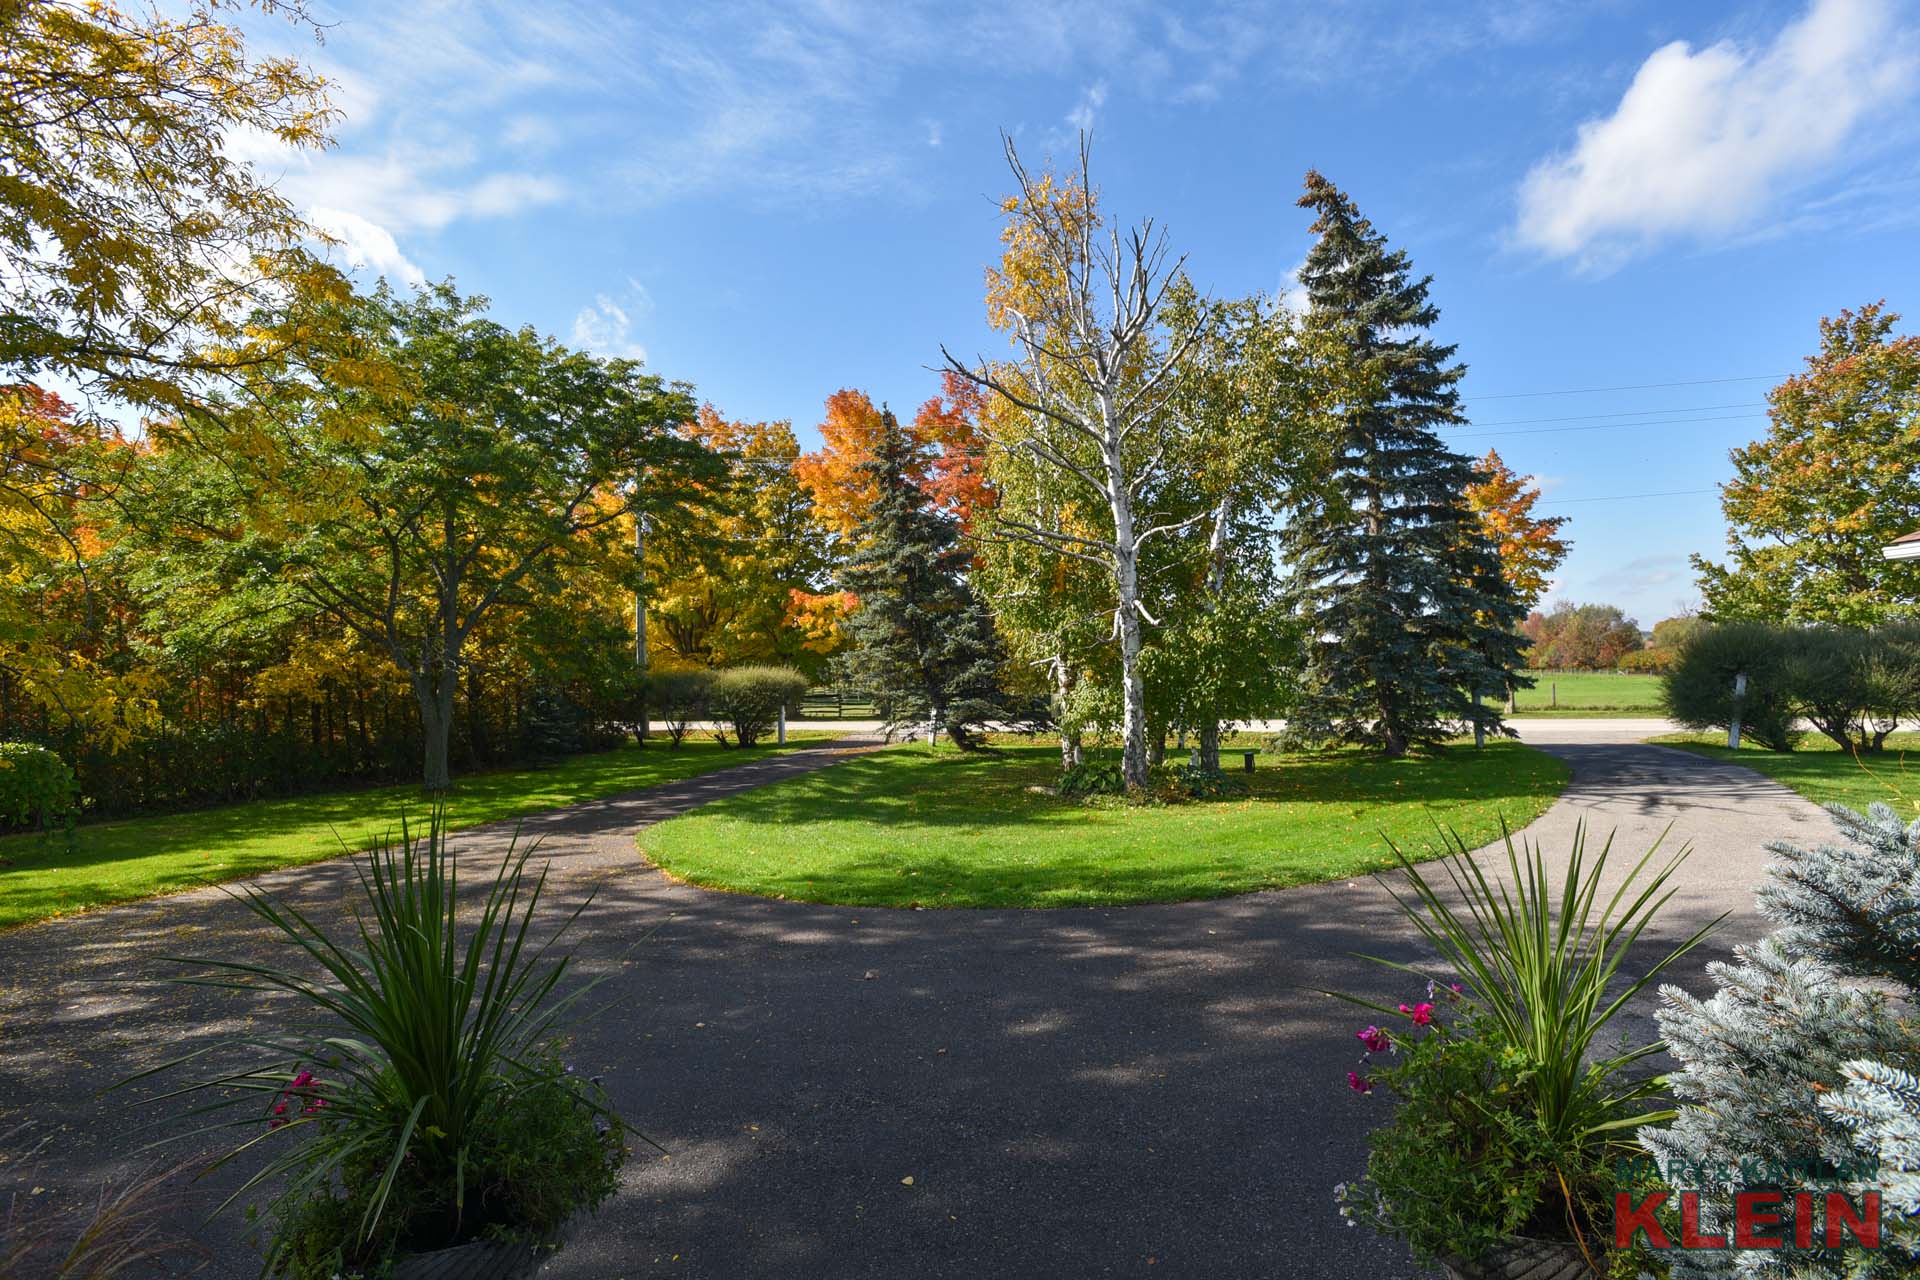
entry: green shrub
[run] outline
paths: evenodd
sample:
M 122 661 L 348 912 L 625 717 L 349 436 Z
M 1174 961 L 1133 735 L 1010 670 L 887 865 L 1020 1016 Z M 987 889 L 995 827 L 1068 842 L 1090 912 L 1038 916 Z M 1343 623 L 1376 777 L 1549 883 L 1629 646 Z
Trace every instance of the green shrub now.
M 1125 795 L 1127 790 L 1121 763 L 1116 760 L 1093 760 L 1080 763 L 1065 770 L 1057 786 L 1058 795 L 1073 798 Z
M 1562 1197 L 1554 1177 L 1555 1152 L 1528 1103 L 1521 1059 L 1500 1049 L 1498 1036 L 1471 1004 L 1434 1009 L 1429 1001 L 1429 1023 L 1387 1033 L 1374 1026 L 1359 1032 L 1364 1042 L 1393 1046 L 1379 1051 L 1389 1065 L 1351 1074 L 1350 1087 L 1369 1092 L 1378 1087 L 1400 1103 L 1392 1122 L 1371 1131 L 1364 1181 L 1334 1188 L 1343 1218 L 1403 1240 L 1423 1266 L 1451 1257 L 1478 1258 L 1513 1235 L 1554 1235 L 1552 1218 L 1561 1214 Z
M 266 1273 L 300 1280 L 380 1267 L 399 1250 L 430 1250 L 486 1235 L 545 1236 L 573 1210 L 595 1205 L 611 1192 L 627 1132 L 596 1083 L 577 1078 L 558 1059 L 558 1023 L 595 984 L 560 993 L 570 958 L 549 954 L 591 900 L 535 937 L 532 921 L 544 891 L 545 873 L 529 875 L 530 848 L 508 850 L 478 911 L 462 908 L 445 842 L 445 810 L 435 808 L 422 838 L 409 831 L 364 855 L 359 868 L 364 897 L 352 928 L 336 938 L 263 888 L 244 884 L 234 895 L 296 950 L 302 963 L 290 969 L 216 959 L 184 960 L 208 982 L 252 992 L 291 994 L 298 1006 L 285 1021 L 216 1045 L 211 1052 L 240 1060 L 181 1091 L 218 1094 L 202 1111 L 209 1130 L 261 1126 L 239 1144 L 277 1143 L 283 1146 L 235 1195 L 272 1185 Z M 138 1079 L 203 1057 L 204 1050 L 142 1073 Z
M 1738 711 L 1744 734 L 1760 745 L 1776 751 L 1790 751 L 1804 734 L 1795 727 L 1796 701 L 1791 684 L 1797 642 L 1788 630 L 1759 622 L 1715 625 L 1693 635 L 1681 647 L 1679 660 L 1664 677 L 1662 701 L 1667 716 L 1694 730 L 1724 729 L 1731 723 L 1735 710 L 1734 684 L 1738 674 L 1747 676 L 1745 695 L 1739 699 Z
M 715 676 L 710 670 L 695 669 L 682 671 L 665 671 L 650 674 L 647 681 L 647 701 L 650 715 L 667 731 L 672 749 L 678 749 L 695 721 L 705 718 L 710 714 L 713 703 Z
M 711 692 L 713 715 L 731 726 L 736 740 L 741 747 L 753 747 L 774 727 L 783 708 L 802 697 L 810 684 L 804 675 L 789 667 L 758 666 L 726 669 L 715 674 Z M 723 744 L 726 735 L 718 734 Z
M 1167 798 L 1173 800 L 1210 800 L 1245 797 L 1250 790 L 1244 780 L 1224 773 L 1219 770 L 1186 763 L 1165 766 L 1159 773 L 1160 789 Z
M 77 808 L 77 790 L 74 773 L 56 753 L 36 744 L 0 741 L 0 829 L 28 827 L 49 830 L 71 817 Z

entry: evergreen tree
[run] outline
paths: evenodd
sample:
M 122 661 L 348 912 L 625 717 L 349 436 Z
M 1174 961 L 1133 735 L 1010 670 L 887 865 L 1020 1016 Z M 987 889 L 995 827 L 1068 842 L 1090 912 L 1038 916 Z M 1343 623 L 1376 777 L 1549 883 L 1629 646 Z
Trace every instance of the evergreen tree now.
M 1292 576 L 1290 596 L 1308 635 L 1308 691 L 1299 718 L 1340 740 L 1367 743 L 1395 756 L 1417 743 L 1438 743 L 1461 723 L 1510 734 L 1501 721 L 1497 699 L 1517 682 L 1523 643 L 1515 630 L 1525 612 L 1467 500 L 1468 487 L 1485 479 L 1467 458 L 1444 447 L 1435 429 L 1462 422 L 1457 387 L 1465 366 L 1449 363 L 1456 348 L 1435 343 L 1425 333 L 1439 313 L 1427 297 L 1431 277 L 1413 279 L 1406 252 L 1392 249 L 1343 192 L 1314 171 L 1298 204 L 1319 214 L 1312 230 L 1319 237 L 1300 274 L 1316 319 L 1342 332 L 1357 376 L 1325 495 L 1293 514 L 1282 543 Z M 1475 694 L 1493 695 L 1493 705 L 1481 704 Z
M 850 675 L 867 688 L 891 726 L 930 723 L 963 749 L 976 746 L 978 728 L 1007 714 L 999 683 L 1000 654 L 990 614 L 967 580 L 968 552 L 960 545 L 958 520 L 935 509 L 917 478 L 927 472 L 926 446 L 904 431 L 891 411 L 883 411 L 882 431 L 862 469 L 872 482 L 873 504 L 851 538 L 855 549 L 842 574 L 842 588 L 858 597 L 859 605 L 846 627 L 851 646 L 847 664 Z
M 1831 811 L 1846 843 L 1805 850 L 1783 844 L 1768 846 L 1778 857 L 1757 897 L 1761 911 L 1781 927 L 1756 946 L 1737 948 L 1735 962 L 1708 966 L 1719 989 L 1706 1001 L 1666 986 L 1658 1022 L 1681 1069 L 1672 1082 L 1682 1107 L 1670 1128 L 1641 1130 L 1640 1139 L 1675 1189 L 1701 1191 L 1700 1230 L 1707 1235 L 1732 1231 L 1735 1191 L 1783 1189 L 1844 1192 L 1855 1205 L 1867 1190 L 1882 1194 L 1883 1250 L 1676 1252 L 1670 1256 L 1674 1280 L 1727 1277 L 1809 1280 L 1914 1275 L 1920 1259 L 1920 1034 L 1902 1013 L 1920 992 L 1920 821 L 1907 826 L 1885 805 L 1874 805 L 1866 818 L 1837 806 Z M 1792 1240 L 1796 1225 L 1790 1221 L 1768 1231 Z M 1811 1237 L 1824 1240 L 1823 1225 L 1816 1221 Z

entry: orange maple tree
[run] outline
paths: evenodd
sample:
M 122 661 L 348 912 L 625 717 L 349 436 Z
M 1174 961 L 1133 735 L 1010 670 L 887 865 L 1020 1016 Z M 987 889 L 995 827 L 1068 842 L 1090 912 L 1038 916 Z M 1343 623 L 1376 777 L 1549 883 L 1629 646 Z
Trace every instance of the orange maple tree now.
M 949 372 L 943 374 L 943 392 L 922 404 L 907 430 L 917 446 L 908 474 L 940 509 L 954 515 L 968 531 L 978 513 L 992 506 L 992 490 L 987 477 L 979 422 L 983 401 L 979 388 Z M 824 447 L 798 457 L 793 465 L 794 476 L 812 497 L 814 519 L 843 539 L 851 537 L 865 519 L 877 497 L 874 479 L 865 472 L 883 432 L 883 409 L 863 391 L 844 388 L 828 397 L 820 429 Z
M 1564 560 L 1571 544 L 1559 535 L 1568 517 L 1538 517 L 1532 512 L 1542 495 L 1530 476 L 1516 475 L 1492 448 L 1477 466 L 1487 479 L 1467 487 L 1466 496 L 1470 508 L 1478 517 L 1481 529 L 1495 545 L 1508 583 L 1529 609 L 1544 595 L 1554 569 Z

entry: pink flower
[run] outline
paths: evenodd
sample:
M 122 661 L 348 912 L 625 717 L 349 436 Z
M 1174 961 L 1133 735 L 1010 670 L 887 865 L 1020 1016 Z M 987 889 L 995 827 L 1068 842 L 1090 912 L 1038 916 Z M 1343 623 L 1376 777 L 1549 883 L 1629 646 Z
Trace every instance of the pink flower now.
M 1408 1016 L 1416 1026 L 1424 1026 L 1430 1024 L 1433 1020 L 1434 1004 L 1427 1002 L 1421 1002 L 1412 1006 L 1403 1003 L 1399 1007 L 1399 1011 Z
M 1369 1052 L 1386 1052 L 1391 1046 L 1391 1041 L 1388 1035 L 1377 1027 L 1371 1025 L 1364 1030 L 1355 1034 Z
M 314 1078 L 311 1072 L 306 1070 L 301 1070 L 293 1079 L 290 1086 L 291 1089 L 300 1089 L 314 1082 Z
M 1351 1070 L 1347 1074 L 1347 1078 L 1350 1089 L 1355 1092 L 1363 1094 L 1370 1093 L 1373 1087 L 1370 1080 Z

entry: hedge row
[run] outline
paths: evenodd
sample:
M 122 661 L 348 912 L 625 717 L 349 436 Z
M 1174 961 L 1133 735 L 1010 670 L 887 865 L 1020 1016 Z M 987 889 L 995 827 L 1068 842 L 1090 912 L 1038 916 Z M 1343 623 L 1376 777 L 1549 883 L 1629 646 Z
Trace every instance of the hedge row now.
M 1895 624 L 1872 630 L 1735 623 L 1712 626 L 1683 644 L 1676 664 L 1664 679 L 1664 701 L 1668 717 L 1692 729 L 1726 729 L 1737 712 L 1744 736 L 1769 749 L 1789 752 L 1805 734 L 1795 723 L 1803 719 L 1845 751 L 1878 752 L 1899 722 L 1920 720 L 1920 624 Z M 1735 697 L 1736 679 L 1745 675 L 1745 693 Z

